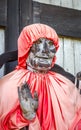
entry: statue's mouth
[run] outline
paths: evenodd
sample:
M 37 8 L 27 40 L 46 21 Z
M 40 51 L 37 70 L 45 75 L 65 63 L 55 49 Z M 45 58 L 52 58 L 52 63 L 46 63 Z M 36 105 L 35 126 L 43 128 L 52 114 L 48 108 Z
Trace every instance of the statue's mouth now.
M 39 70 L 47 70 L 51 68 L 52 60 L 52 58 L 46 57 L 45 56 L 43 57 L 39 56 L 41 57 L 35 57 L 31 59 L 30 60 L 30 66 L 32 66 L 32 68 Z
M 50 59 L 51 57 L 47 55 L 41 55 L 43 56 L 39 55 L 36 55 L 35 58 L 42 59 Z
M 38 65 L 40 67 L 46 68 L 50 67 L 50 64 L 43 63 L 39 62 Z
M 38 66 L 41 67 L 45 68 L 50 67 L 50 60 L 47 58 L 40 58 L 38 61 Z

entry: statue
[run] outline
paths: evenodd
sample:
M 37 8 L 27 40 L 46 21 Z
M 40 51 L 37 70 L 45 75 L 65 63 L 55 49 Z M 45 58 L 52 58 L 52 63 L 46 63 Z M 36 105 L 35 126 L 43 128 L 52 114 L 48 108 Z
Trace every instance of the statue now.
M 78 91 L 74 84 L 68 79 L 58 73 L 50 71 L 50 69 L 54 66 L 56 59 L 56 53 L 59 47 L 59 40 L 57 34 L 54 29 L 53 29 L 47 25 L 43 24 L 34 24 L 27 26 L 22 30 L 20 35 L 18 39 L 18 65 L 15 70 L 1 78 L 0 81 L 0 129 L 3 130 L 7 130 L 11 129 L 18 130 L 24 127 L 25 126 L 29 126 L 29 130 L 80 130 L 81 128 L 81 106 L 80 102 L 81 100 L 81 96 Z

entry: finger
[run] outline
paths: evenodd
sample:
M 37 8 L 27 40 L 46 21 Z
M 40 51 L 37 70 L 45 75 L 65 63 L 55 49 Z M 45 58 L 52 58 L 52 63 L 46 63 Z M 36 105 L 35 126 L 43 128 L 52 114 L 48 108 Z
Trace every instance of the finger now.
M 38 106 L 38 101 L 34 100 L 33 103 L 34 110 L 37 110 Z
M 38 94 L 35 90 L 34 95 L 34 100 L 38 101 Z
M 26 87 L 30 89 L 30 85 L 27 83 L 26 82 Z
M 25 81 L 23 85 L 25 89 L 29 89 L 30 91 L 30 87 L 29 84 Z
M 22 97 L 27 100 L 29 99 L 27 98 L 32 98 L 32 94 L 31 94 L 29 85 L 26 81 L 19 86 L 21 86 L 21 90 L 20 94 L 22 94 Z
M 23 88 L 25 92 L 24 92 L 27 96 L 28 98 L 32 98 L 32 94 L 31 93 L 29 84 L 25 81 Z
M 26 90 L 28 86 L 29 89 L 29 87 L 26 81 L 25 82 L 21 84 L 21 88 L 23 92 L 24 88 Z
M 25 82 L 21 84 L 21 90 L 22 96 L 25 96 L 27 92 L 26 91 L 27 88 L 26 85 L 27 87 L 26 82 Z
M 26 88 L 26 83 L 22 83 L 21 90 L 22 95 L 26 94 L 26 90 L 27 86 Z
M 21 103 L 22 97 L 22 95 L 20 87 L 18 87 L 18 94 L 19 100 Z
M 25 90 L 24 89 L 24 83 L 21 83 L 21 91 Z

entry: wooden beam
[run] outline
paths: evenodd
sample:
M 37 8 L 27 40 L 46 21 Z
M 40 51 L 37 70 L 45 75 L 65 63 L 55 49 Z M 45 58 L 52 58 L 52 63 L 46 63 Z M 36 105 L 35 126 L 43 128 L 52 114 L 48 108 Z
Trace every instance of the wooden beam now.
M 7 0 L 0 0 L 0 28 L 2 26 L 6 26 L 7 22 Z
M 34 12 L 33 22 L 38 22 L 43 23 L 49 25 L 55 29 L 58 34 L 58 35 L 67 36 L 73 37 L 76 38 L 81 38 L 81 11 L 73 9 L 66 8 L 58 6 L 51 5 L 39 3 L 40 2 L 33 2 L 33 14 Z
M 0 55 L 0 68 L 6 63 L 16 61 L 18 57 L 18 51 L 16 49 L 15 51 L 11 51 L 3 53 Z
M 6 35 L 6 39 L 5 50 L 6 52 L 13 51 L 17 49 L 17 40 L 20 33 L 23 27 L 27 25 L 32 23 L 32 0 L 7 0 L 7 8 L 8 6 L 7 11 L 7 22 Z M 17 61 L 13 61 L 15 62 L 9 63 L 10 62 L 6 63 L 5 68 L 5 74 L 8 73 L 14 69 L 17 63 Z
M 32 0 L 20 0 L 20 6 L 19 4 L 20 10 L 20 15 L 19 19 L 20 25 L 20 33 L 23 27 L 28 25 L 32 23 Z
M 17 49 L 17 41 L 19 34 L 19 0 L 7 0 L 7 23 L 6 34 L 6 38 L 5 51 L 8 51 Z
M 12 51 L 13 49 L 13 51 L 17 49 L 17 41 L 19 34 L 19 0 L 7 0 L 7 8 L 8 6 L 7 11 L 7 27 L 5 33 L 6 31 L 5 35 L 6 39 L 5 37 L 5 44 L 6 42 L 5 47 L 5 52 L 10 51 Z M 10 65 L 10 63 L 6 63 L 5 68 L 5 74 L 8 73 L 14 69 L 17 63 L 16 62 L 12 62 Z

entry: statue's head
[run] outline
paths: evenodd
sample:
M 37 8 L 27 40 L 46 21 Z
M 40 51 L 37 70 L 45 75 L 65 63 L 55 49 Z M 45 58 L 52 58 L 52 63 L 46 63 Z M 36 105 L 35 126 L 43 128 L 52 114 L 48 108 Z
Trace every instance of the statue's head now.
M 26 62 L 27 62 L 27 65 L 31 67 L 29 68 L 32 68 L 32 70 L 38 72 L 36 71 L 40 72 L 44 72 L 43 73 L 48 71 L 50 68 L 51 70 L 53 58 L 55 57 L 56 49 L 53 43 L 53 41 L 46 38 L 38 38 L 40 39 L 36 40 L 30 49 L 29 55 Z
M 54 65 L 56 57 L 55 55 L 57 50 L 58 50 L 59 45 L 58 42 L 58 37 L 56 31 L 52 28 L 47 25 L 43 24 L 38 24 L 40 23 L 36 24 L 29 25 L 25 27 L 24 28 L 21 33 L 18 39 L 18 66 L 27 69 L 25 68 L 30 69 L 33 71 L 40 72 L 46 72 Z

